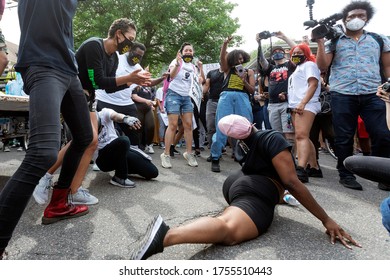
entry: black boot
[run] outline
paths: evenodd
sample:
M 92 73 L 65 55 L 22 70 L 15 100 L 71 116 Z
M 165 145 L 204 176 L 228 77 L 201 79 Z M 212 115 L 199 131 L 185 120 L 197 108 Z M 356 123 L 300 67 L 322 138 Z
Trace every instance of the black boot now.
M 220 172 L 220 169 L 219 160 L 214 160 L 213 158 L 211 166 L 211 171 L 216 172 Z

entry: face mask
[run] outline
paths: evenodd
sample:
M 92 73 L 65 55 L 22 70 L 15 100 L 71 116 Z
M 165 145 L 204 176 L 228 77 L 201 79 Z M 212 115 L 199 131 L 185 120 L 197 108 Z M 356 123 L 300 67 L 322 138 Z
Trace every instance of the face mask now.
M 117 51 L 121 54 L 127 53 L 131 48 L 133 44 L 134 43 L 130 40 L 122 33 L 125 39 L 123 42 L 119 43 L 117 38 L 118 48 L 117 46 Z
M 295 64 L 298 65 L 303 63 L 306 59 L 307 58 L 303 55 L 294 55 L 291 57 L 291 61 Z
M 363 20 L 359 18 L 355 18 L 350 21 L 346 23 L 346 28 L 351 31 L 357 31 L 361 29 L 365 26 L 366 22 Z
M 188 63 L 192 62 L 193 58 L 193 56 L 191 55 L 183 55 L 182 58 L 184 62 Z
M 272 57 L 274 61 L 275 60 L 280 60 L 284 58 L 284 53 L 279 52 L 275 52 L 277 53 L 274 53 Z
M 133 66 L 140 63 L 142 59 L 142 56 L 141 56 L 137 54 L 129 53 L 128 58 L 128 63 Z

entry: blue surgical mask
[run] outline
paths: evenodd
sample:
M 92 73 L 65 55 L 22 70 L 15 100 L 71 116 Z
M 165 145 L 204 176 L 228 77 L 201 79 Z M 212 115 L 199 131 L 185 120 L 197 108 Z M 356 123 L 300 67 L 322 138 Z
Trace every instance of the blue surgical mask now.
M 284 58 L 284 53 L 280 52 L 275 52 L 277 53 L 274 53 L 272 57 L 274 61 L 275 60 L 280 60 Z

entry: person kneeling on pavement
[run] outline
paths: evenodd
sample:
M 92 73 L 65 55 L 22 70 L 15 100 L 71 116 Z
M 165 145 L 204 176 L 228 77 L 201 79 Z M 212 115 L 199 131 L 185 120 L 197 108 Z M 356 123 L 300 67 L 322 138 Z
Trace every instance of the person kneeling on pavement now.
M 178 244 L 189 243 L 208 243 L 228 245 L 234 245 L 256 238 L 268 230 L 272 222 L 276 205 L 281 202 L 286 189 L 308 210 L 318 219 L 322 222 L 333 245 L 338 240 L 347 248 L 352 249 L 351 245 L 362 247 L 331 218 L 317 202 L 303 183 L 299 180 L 295 171 L 295 164 L 290 152 L 291 146 L 280 132 L 272 130 L 259 131 L 244 117 L 237 115 L 229 115 L 222 118 L 218 123 L 219 130 L 226 135 L 240 140 L 240 144 L 245 154 L 241 171 L 237 170 L 226 179 L 223 185 L 223 194 L 229 206 L 218 217 L 203 217 L 185 225 L 170 229 L 165 223 L 160 215 L 156 216 L 150 224 L 145 235 L 131 252 L 131 259 L 145 259 L 162 251 L 166 247 Z
M 97 113 L 99 126 L 98 143 L 98 148 L 94 156 L 95 161 L 100 170 L 104 172 L 115 171 L 114 175 L 110 181 L 110 184 L 121 187 L 130 188 L 135 187 L 135 183 L 128 178 L 128 174 L 136 174 L 148 180 L 158 177 L 158 169 L 151 161 L 135 151 L 130 149 L 130 139 L 126 136 L 118 136 L 115 129 L 114 122 L 124 123 L 135 129 L 139 129 L 141 126 L 140 122 L 137 118 L 118 113 L 111 109 L 105 108 L 98 112 Z

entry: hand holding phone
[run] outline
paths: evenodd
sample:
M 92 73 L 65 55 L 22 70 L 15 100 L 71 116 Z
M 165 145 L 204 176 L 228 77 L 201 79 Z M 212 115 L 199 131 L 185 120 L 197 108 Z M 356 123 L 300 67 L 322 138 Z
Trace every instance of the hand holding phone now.
M 245 75 L 245 71 L 244 67 L 240 64 L 238 65 L 235 66 L 235 67 L 237 75 L 240 75 L 238 76 L 243 77 Z

